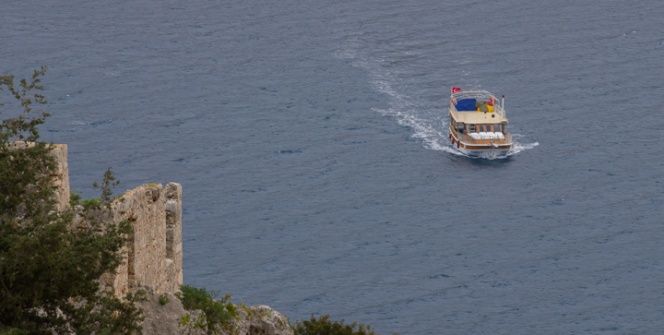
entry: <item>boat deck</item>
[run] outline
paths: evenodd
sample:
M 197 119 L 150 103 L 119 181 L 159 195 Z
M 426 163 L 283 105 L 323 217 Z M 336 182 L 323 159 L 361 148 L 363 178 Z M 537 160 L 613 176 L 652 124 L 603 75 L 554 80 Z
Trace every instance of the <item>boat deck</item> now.
M 449 137 L 452 145 L 462 151 L 475 153 L 486 152 L 499 152 L 506 153 L 512 146 L 512 135 L 505 130 L 508 122 L 504 106 L 504 100 L 500 100 L 494 95 L 487 91 L 453 91 L 450 100 L 449 112 L 451 120 L 449 127 Z
M 491 124 L 507 122 L 506 112 L 503 106 L 504 102 L 488 91 L 477 90 L 475 91 L 460 91 L 451 95 L 449 111 L 451 115 L 456 121 L 471 124 Z M 476 106 L 484 104 L 486 108 L 481 108 Z

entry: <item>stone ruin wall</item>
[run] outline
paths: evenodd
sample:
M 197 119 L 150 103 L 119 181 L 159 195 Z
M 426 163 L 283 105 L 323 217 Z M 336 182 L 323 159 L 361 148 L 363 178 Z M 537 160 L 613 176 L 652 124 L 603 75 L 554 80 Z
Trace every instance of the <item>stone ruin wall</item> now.
M 123 251 L 123 261 L 114 273 L 105 274 L 100 279 L 101 283 L 112 290 L 116 296 L 121 297 L 138 288 L 147 288 L 155 294 L 149 296 L 152 300 L 142 303 L 142 308 L 145 315 L 142 334 L 179 334 L 184 332 L 179 324 L 181 316 L 187 313 L 180 303 L 172 303 L 162 307 L 157 294 L 175 294 L 183 283 L 182 249 L 182 186 L 176 183 L 169 183 L 164 186 L 160 184 L 146 184 L 127 191 L 111 204 L 111 220 L 116 223 L 127 220 L 133 225 L 133 233 Z M 260 334 L 293 335 L 294 332 L 285 316 L 267 306 L 262 305 L 239 309 L 239 318 L 235 321 L 237 328 L 234 334 L 243 335 Z M 59 210 L 69 208 L 70 191 L 67 158 L 67 145 L 55 144 L 52 152 L 58 163 L 58 174 L 56 198 Z
M 103 275 L 101 282 L 111 287 L 116 296 L 122 297 L 136 288 L 147 288 L 157 293 L 177 293 L 183 282 L 182 252 L 182 189 L 180 184 L 170 182 L 164 186 L 160 184 L 146 184 L 125 192 L 111 204 L 111 214 L 114 224 L 128 219 L 134 229 L 128 243 L 123 249 L 123 260 L 115 273 Z M 70 190 L 67 155 L 67 145 L 55 144 L 52 152 L 58 164 L 58 174 L 56 198 L 59 210 L 69 207 Z
M 56 170 L 57 177 L 54 181 L 56 188 L 55 196 L 56 198 L 56 208 L 59 210 L 63 210 L 69 207 L 70 190 L 67 155 L 68 157 L 68 149 L 67 145 L 61 144 L 51 144 L 51 153 L 57 163 Z M 14 149 L 21 149 L 34 146 L 34 142 L 28 142 L 19 141 L 11 143 Z
M 137 187 L 125 193 L 112 203 L 113 222 L 119 222 L 126 220 L 132 223 L 133 233 L 128 244 L 123 250 L 124 260 L 114 274 L 107 276 L 106 280 L 113 288 L 116 295 L 123 296 L 133 289 L 142 287 L 151 289 L 156 293 L 176 293 L 183 282 L 182 259 L 182 242 L 181 233 L 182 213 L 181 208 L 182 190 L 180 185 L 176 183 L 170 183 L 165 186 L 158 184 L 148 184 Z
M 53 146 L 51 153 L 55 156 L 57 164 L 57 168 L 56 172 L 59 177 L 57 178 L 55 182 L 57 189 L 56 193 L 57 197 L 57 206 L 58 210 L 63 210 L 69 207 L 70 191 L 68 168 L 68 163 L 67 159 L 68 155 L 68 150 L 67 145 L 57 144 Z

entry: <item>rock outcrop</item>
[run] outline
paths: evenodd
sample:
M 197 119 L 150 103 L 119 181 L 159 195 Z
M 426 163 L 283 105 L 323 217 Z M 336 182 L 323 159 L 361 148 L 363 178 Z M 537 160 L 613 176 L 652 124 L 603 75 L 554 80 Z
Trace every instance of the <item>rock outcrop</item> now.
M 206 335 L 206 330 L 181 326 L 180 321 L 185 314 L 191 314 L 193 319 L 200 315 L 201 311 L 189 311 L 185 310 L 178 298 L 171 294 L 158 295 L 153 293 L 149 293 L 146 300 L 140 303 L 145 318 L 143 324 L 143 334 L 153 334 L 174 335 L 178 334 L 199 335 Z M 265 305 L 251 306 L 237 305 L 238 316 L 230 325 L 230 330 L 222 330 L 219 335 L 294 335 L 293 330 L 287 318 L 282 314 Z
M 148 293 L 145 301 L 139 303 L 139 307 L 143 310 L 144 320 L 142 326 L 142 333 L 147 335 L 149 334 L 172 335 L 187 333 L 180 325 L 180 320 L 187 312 L 176 296 L 172 294 L 164 294 L 160 295 L 151 293 Z M 201 330 L 194 333 L 202 334 L 206 333 Z M 160 303 L 160 298 L 163 301 Z M 193 332 L 188 332 L 192 335 Z
M 243 307 L 239 308 L 239 316 L 235 323 L 238 334 L 255 335 L 293 335 L 294 333 L 287 318 L 282 314 L 265 305 L 257 305 L 259 306 Z

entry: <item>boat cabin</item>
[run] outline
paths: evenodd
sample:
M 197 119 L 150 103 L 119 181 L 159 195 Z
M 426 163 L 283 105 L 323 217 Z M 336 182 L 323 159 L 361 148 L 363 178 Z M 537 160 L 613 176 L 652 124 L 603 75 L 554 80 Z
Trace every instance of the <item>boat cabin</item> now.
M 500 100 L 487 91 L 463 91 L 453 88 L 451 96 L 449 109 L 450 119 L 449 129 L 450 133 L 450 139 L 453 145 L 460 149 L 465 148 L 469 150 L 510 149 L 512 144 L 511 136 L 507 130 L 508 121 L 504 107 L 504 98 Z

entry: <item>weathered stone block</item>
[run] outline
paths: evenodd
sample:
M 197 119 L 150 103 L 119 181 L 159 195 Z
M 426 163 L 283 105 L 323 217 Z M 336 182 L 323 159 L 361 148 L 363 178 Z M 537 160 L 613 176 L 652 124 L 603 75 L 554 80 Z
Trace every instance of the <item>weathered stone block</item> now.
M 113 287 L 116 294 L 123 295 L 130 290 L 141 287 L 149 287 L 157 293 L 174 293 L 178 291 L 183 279 L 182 273 L 181 204 L 181 185 L 174 183 L 170 183 L 165 187 L 159 184 L 146 184 L 133 189 L 120 196 L 112 205 L 113 221 L 118 222 L 129 220 L 133 227 L 133 233 L 126 248 L 125 261 L 118 269 L 113 283 Z

